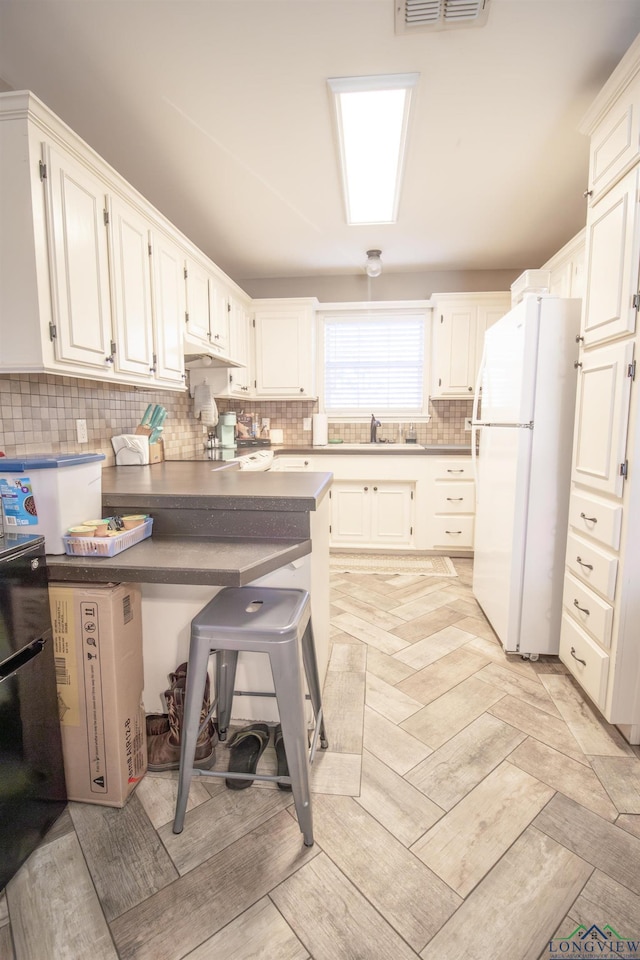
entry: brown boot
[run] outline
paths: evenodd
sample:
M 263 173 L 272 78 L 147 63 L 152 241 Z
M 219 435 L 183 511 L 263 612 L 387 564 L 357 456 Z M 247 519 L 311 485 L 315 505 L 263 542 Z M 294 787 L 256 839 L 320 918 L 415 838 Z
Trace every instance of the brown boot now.
M 173 682 L 171 688 L 164 693 L 168 709 L 166 729 L 162 732 L 161 715 L 153 715 L 152 726 L 159 730 L 158 734 L 150 736 L 147 742 L 148 752 L 148 770 L 155 772 L 179 769 L 181 746 L 181 735 L 184 713 L 184 700 L 186 684 L 186 664 L 182 664 L 171 677 Z M 194 762 L 196 769 L 209 769 L 215 764 L 215 746 L 218 740 L 216 729 L 211 719 L 197 740 Z M 209 678 L 207 677 L 200 717 L 201 725 L 209 710 Z

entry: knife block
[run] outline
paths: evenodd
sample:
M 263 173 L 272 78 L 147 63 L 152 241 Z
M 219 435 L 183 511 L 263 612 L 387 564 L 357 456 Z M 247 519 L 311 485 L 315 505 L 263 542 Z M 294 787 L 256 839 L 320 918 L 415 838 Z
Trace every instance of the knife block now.
M 164 450 L 162 437 L 158 441 L 149 444 L 149 463 L 152 464 L 164 461 Z M 135 430 L 135 435 L 151 436 L 152 429 L 148 427 L 138 425 Z

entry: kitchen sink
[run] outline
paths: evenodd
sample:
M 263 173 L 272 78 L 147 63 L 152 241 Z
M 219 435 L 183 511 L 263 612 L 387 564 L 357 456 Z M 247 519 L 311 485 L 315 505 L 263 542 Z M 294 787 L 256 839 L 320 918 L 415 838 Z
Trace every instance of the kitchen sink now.
M 422 445 L 418 444 L 397 443 L 393 442 L 375 443 L 365 442 L 363 443 L 357 443 L 327 444 L 327 448 L 335 448 L 336 451 L 350 449 L 375 453 L 401 449 L 423 449 Z

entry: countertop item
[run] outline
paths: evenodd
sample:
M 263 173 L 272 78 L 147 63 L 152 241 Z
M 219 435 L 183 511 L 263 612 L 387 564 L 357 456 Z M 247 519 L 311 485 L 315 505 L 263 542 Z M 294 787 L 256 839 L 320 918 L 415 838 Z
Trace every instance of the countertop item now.
M 305 445 L 271 445 L 276 457 L 281 454 L 292 455 L 317 455 L 321 456 L 350 455 L 368 455 L 377 456 L 381 455 L 438 456 L 471 456 L 471 444 L 457 445 L 427 445 L 396 443 L 337 443 L 329 441 L 328 446 L 320 447 Z

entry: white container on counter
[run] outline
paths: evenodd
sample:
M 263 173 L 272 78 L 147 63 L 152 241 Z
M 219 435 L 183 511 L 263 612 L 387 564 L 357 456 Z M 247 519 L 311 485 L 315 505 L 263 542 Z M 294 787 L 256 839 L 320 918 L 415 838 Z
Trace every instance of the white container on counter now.
M 5 533 L 33 534 L 45 537 L 45 551 L 51 554 L 65 554 L 65 547 L 62 538 L 69 528 L 81 524 L 83 520 L 101 516 L 102 506 L 101 482 L 103 454 L 85 454 L 37 455 L 21 458 L 0 458 L 0 492 L 3 507 Z

